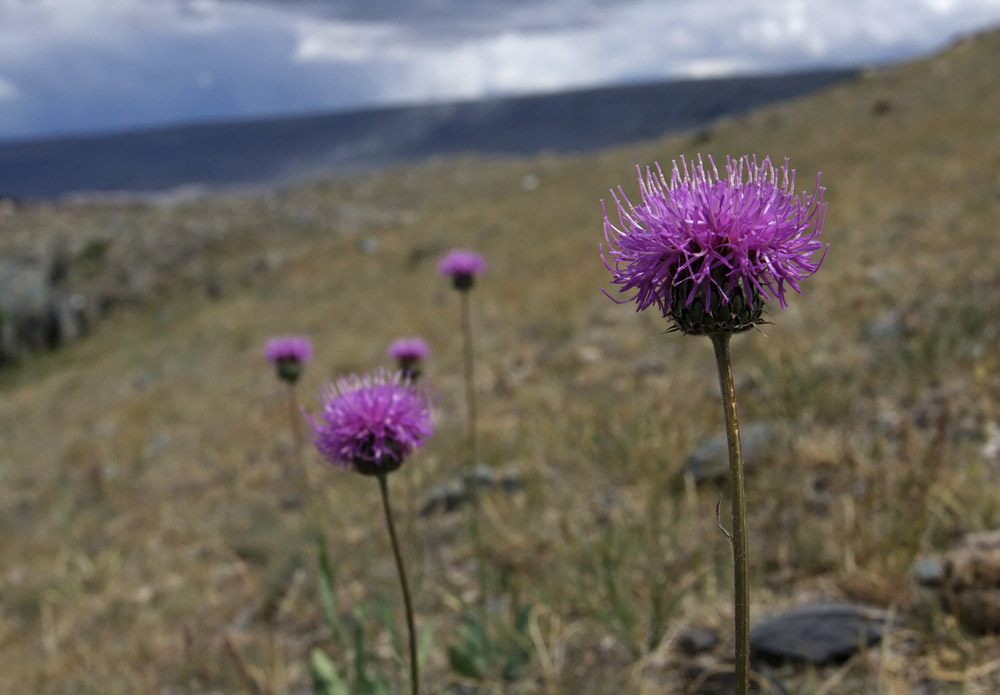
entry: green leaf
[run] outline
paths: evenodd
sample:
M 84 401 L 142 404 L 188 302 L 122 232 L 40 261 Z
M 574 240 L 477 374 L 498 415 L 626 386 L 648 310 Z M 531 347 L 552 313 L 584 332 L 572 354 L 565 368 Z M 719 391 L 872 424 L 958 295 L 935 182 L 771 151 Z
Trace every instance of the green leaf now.
M 516 632 L 520 635 L 525 635 L 527 634 L 531 613 L 533 608 L 531 604 L 525 604 L 520 606 L 517 619 L 515 626 Z
M 403 666 L 403 645 L 401 635 L 397 623 L 393 618 L 392 612 L 388 603 L 383 596 L 377 595 L 374 600 L 376 612 L 380 620 L 389 633 L 393 659 L 398 665 Z
M 448 650 L 449 662 L 453 671 L 459 674 L 470 678 L 479 679 L 483 678 L 485 671 L 485 664 L 482 663 L 481 655 L 477 658 L 471 654 L 463 647 L 453 646 L 449 646 Z
M 335 641 L 342 647 L 346 642 L 344 630 L 337 611 L 334 590 L 334 576 L 326 545 L 325 538 L 321 533 L 317 533 L 317 537 L 320 593 L 325 617 Z
M 463 623 L 462 633 L 464 637 L 466 650 L 471 654 L 479 655 L 484 662 L 487 656 L 492 650 L 489 636 L 487 635 L 481 622 L 472 618 L 468 618 Z
M 419 635 L 418 640 L 418 663 L 424 664 L 433 644 L 433 633 L 430 626 L 426 624 L 418 630 Z
M 310 669 L 314 695 L 352 695 L 341 677 L 335 664 L 324 651 L 318 648 L 313 648 L 310 653 Z
M 373 682 L 369 679 L 367 671 L 367 655 L 364 631 L 364 610 L 358 605 L 355 609 L 354 641 L 355 655 L 354 669 L 355 673 L 355 691 L 357 695 L 374 695 L 375 691 Z
M 520 679 L 524 669 L 531 660 L 531 642 L 527 634 L 532 608 L 530 604 L 520 606 L 516 622 L 514 626 L 515 630 L 510 643 L 506 651 L 506 657 L 505 664 L 502 670 L 502 675 L 505 680 L 512 681 Z

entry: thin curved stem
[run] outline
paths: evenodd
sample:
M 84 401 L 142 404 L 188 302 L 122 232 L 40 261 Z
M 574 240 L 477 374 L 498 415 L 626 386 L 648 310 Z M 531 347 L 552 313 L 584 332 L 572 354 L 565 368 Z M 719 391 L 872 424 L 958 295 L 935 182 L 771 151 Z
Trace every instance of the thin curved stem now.
M 722 397 L 727 436 L 730 471 L 730 482 L 732 501 L 732 543 L 734 566 L 734 598 L 736 695 L 748 695 L 750 679 L 749 656 L 749 604 L 748 549 L 744 479 L 735 391 L 730 350 L 730 335 L 725 333 L 711 334 L 715 354 Z
M 417 655 L 417 640 L 414 622 L 414 614 L 405 570 L 393 519 L 388 493 L 387 475 L 383 474 L 377 476 L 380 488 L 387 526 L 389 533 L 394 556 L 397 567 L 404 601 L 409 640 L 411 687 L 412 695 L 419 695 L 419 667 Z

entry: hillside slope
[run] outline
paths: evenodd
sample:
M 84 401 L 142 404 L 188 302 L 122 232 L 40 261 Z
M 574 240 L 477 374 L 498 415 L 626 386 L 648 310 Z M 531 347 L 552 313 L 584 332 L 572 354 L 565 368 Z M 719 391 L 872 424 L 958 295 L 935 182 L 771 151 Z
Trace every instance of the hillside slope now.
M 208 191 L 250 187 L 265 190 L 319 175 L 351 175 L 397 163 L 421 161 L 439 154 L 532 154 L 543 151 L 584 152 L 695 127 L 721 115 L 745 112 L 754 107 L 814 91 L 855 74 L 853 70 L 828 70 L 775 75 L 673 81 L 548 94 L 227 123 L 185 125 L 172 128 L 35 142 L 0 143 L 0 196 L 39 199 L 91 193 L 159 193 L 189 186 Z

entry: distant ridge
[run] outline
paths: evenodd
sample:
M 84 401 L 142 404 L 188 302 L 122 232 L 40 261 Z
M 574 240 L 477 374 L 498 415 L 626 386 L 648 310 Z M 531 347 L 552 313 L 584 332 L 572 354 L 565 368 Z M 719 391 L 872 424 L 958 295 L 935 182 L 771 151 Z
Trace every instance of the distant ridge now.
M 593 89 L 544 95 L 224 123 L 193 125 L 106 135 L 70 137 L 44 141 L 0 143 L 0 197 L 47 199 L 91 193 L 158 193 L 185 187 L 224 188 L 273 186 L 320 174 L 350 174 L 395 163 L 424 159 L 432 155 L 461 153 L 530 154 L 545 150 L 557 152 L 582 152 L 659 136 L 671 131 L 702 125 L 722 115 L 740 113 L 763 104 L 808 93 L 853 76 L 858 71 L 841 69 L 768 76 L 691 80 Z

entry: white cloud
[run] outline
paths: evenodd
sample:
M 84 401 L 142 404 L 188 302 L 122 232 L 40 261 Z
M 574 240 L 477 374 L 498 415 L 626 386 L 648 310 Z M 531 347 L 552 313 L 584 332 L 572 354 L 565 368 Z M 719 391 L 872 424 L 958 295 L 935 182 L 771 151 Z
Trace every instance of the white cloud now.
M 299 36 L 293 56 L 294 61 L 298 63 L 321 62 L 341 62 L 356 63 L 367 62 L 377 58 L 381 51 L 390 56 L 394 48 L 401 40 L 401 33 L 398 28 L 387 24 L 353 22 L 319 21 L 302 19 L 296 23 Z
M 293 57 L 298 64 L 365 65 L 380 77 L 375 85 L 378 102 L 467 98 L 502 93 L 522 93 L 644 79 L 713 76 L 827 66 L 841 66 L 895 59 L 922 47 L 931 50 L 966 28 L 1000 21 L 1000 0 L 907 0 L 891 3 L 865 0 L 819 3 L 802 0 L 722 0 L 708 4 L 702 0 L 633 0 L 600 10 L 589 4 L 554 3 L 566 11 L 563 23 L 542 21 L 529 31 L 522 10 L 511 11 L 509 24 L 499 23 L 493 34 L 441 37 L 414 36 L 405 25 L 352 23 L 319 20 L 301 21 L 296 25 L 297 44 Z M 947 7 L 951 28 L 939 14 Z

